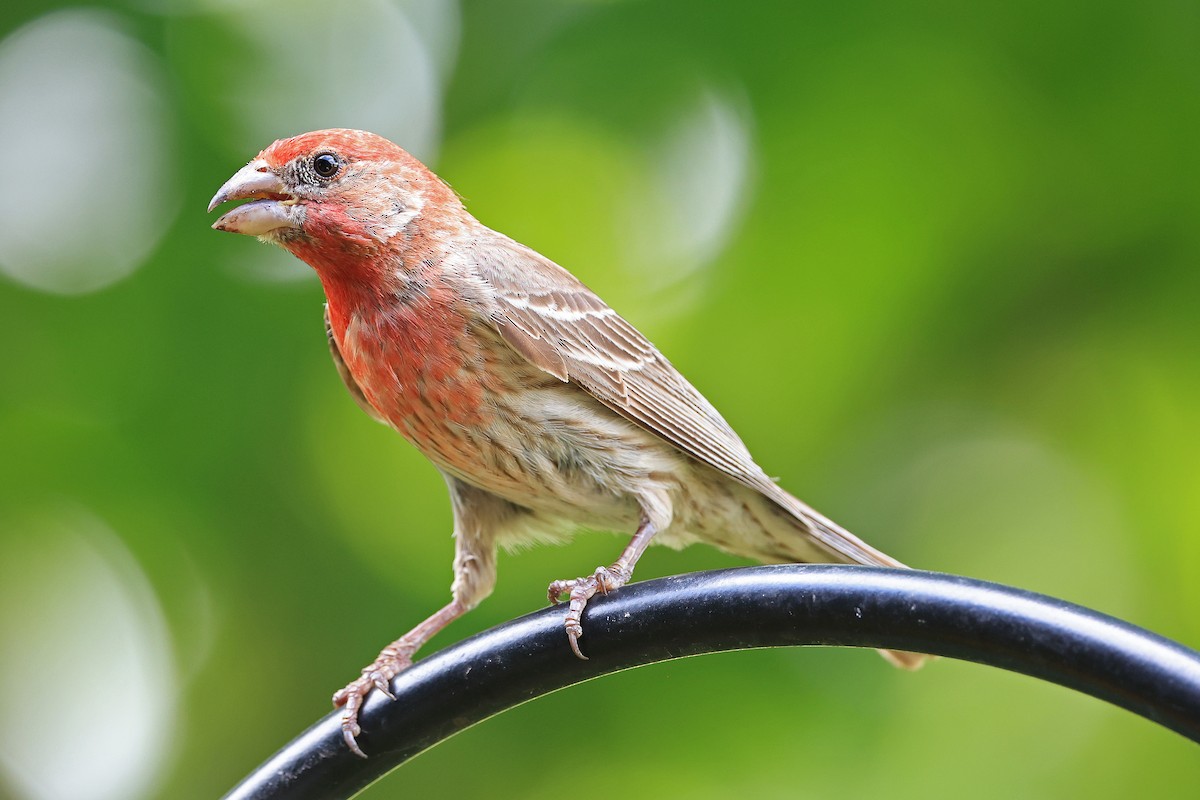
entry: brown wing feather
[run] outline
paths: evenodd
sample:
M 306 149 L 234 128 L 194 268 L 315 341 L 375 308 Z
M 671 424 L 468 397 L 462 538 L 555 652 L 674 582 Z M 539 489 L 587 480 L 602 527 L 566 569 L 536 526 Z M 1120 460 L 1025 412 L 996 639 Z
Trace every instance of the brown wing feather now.
M 497 244 L 478 247 L 473 258 L 481 276 L 495 291 L 498 305 L 495 324 L 503 339 L 533 363 L 558 378 L 576 383 L 614 411 L 651 430 L 692 457 L 727 474 L 751 488 L 767 493 L 776 488 L 753 460 L 745 445 L 718 412 L 639 331 L 615 312 L 570 273 L 531 250 L 507 239 Z
M 742 441 L 716 410 L 643 335 L 566 270 L 532 250 L 497 234 L 498 240 L 478 244 L 470 255 L 480 277 L 494 290 L 497 304 L 493 321 L 504 340 L 533 363 L 563 381 L 572 381 L 611 409 L 655 433 L 691 457 L 760 492 L 803 523 L 805 531 L 835 559 L 888 566 L 903 566 L 855 537 L 776 485 L 755 462 Z

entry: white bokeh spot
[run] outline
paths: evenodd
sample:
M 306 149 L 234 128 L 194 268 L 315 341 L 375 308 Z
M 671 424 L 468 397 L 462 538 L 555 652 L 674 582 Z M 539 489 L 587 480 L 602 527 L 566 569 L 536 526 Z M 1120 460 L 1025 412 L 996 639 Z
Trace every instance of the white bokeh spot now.
M 44 16 L 22 27 L 0 42 L 0 146 L 6 154 L 5 191 L 0 194 L 0 272 L 28 287 L 52 293 L 79 294 L 101 289 L 133 273 L 157 244 L 179 208 L 166 127 L 167 116 L 154 55 L 120 29 L 111 15 L 89 11 L 64 11 Z
M 741 218 L 751 171 L 751 151 L 748 115 L 740 104 L 728 97 L 708 89 L 699 95 L 698 102 L 675 121 L 649 155 L 649 186 L 633 193 L 627 224 L 630 268 L 646 274 L 650 288 L 661 288 L 685 278 L 708 265 L 718 256 Z
M 24 800 L 128 800 L 150 795 L 169 758 L 176 710 L 177 686 L 168 629 L 158 601 L 141 569 L 113 532 L 86 511 L 63 509 L 0 524 L 0 685 L 0 783 Z

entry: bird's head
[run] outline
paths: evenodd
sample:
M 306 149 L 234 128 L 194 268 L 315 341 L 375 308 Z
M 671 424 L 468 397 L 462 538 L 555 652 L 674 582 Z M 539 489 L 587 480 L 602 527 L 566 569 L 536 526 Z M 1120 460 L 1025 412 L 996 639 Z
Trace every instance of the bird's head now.
M 218 230 L 251 235 L 286 248 L 322 273 L 340 270 L 348 260 L 399 251 L 413 235 L 422 217 L 462 212 L 462 205 L 452 190 L 421 163 L 398 146 L 376 134 L 346 129 L 331 129 L 303 134 L 274 142 L 231 177 L 212 198 L 209 211 L 230 200 L 250 200 L 221 216 L 212 226 Z

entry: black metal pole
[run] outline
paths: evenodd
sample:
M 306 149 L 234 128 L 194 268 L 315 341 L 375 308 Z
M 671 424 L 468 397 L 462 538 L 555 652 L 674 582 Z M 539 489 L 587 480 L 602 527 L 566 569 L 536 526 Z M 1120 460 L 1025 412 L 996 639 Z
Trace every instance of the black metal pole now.
M 545 609 L 497 627 L 427 657 L 393 680 L 394 702 L 374 692 L 362 710 L 360 743 L 370 758 L 356 758 L 343 743 L 336 713 L 322 719 L 253 772 L 226 796 L 230 800 L 306 800 L 346 798 L 429 747 L 497 713 L 566 686 L 631 667 L 708 652 L 773 646 L 828 645 L 912 650 L 973 661 L 1042 678 L 1116 704 L 1200 743 L 1200 653 L 1121 620 L 1060 600 L 988 582 L 929 572 L 832 565 L 780 565 L 697 573 L 634 584 L 592 602 L 584 615 L 584 648 L 591 660 L 581 662 L 571 654 L 562 628 L 562 609 Z

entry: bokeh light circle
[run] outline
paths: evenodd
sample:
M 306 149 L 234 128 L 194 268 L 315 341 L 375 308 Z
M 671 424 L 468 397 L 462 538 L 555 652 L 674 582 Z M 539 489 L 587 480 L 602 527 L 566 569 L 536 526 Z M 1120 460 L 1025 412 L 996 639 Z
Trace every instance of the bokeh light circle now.
M 5 654 L 0 664 L 0 784 L 29 800 L 114 800 L 147 796 L 170 758 L 177 697 L 173 650 L 162 608 L 143 571 L 115 533 L 88 511 L 65 504 L 55 508 L 0 519 L 0 646 Z
M 51 293 L 78 294 L 99 290 L 131 274 L 161 239 L 178 206 L 170 149 L 165 132 L 167 118 L 153 55 L 121 30 L 114 17 L 103 13 L 71 10 L 44 16 L 18 29 L 0 43 L 0 151 L 5 153 L 5 191 L 0 194 L 0 272 L 28 287 Z

